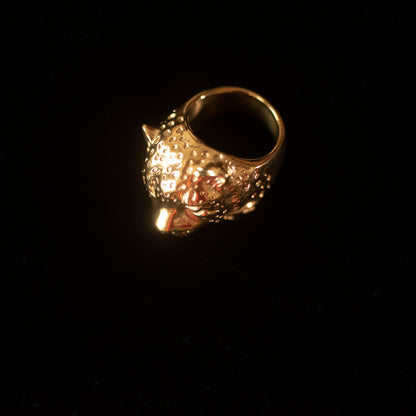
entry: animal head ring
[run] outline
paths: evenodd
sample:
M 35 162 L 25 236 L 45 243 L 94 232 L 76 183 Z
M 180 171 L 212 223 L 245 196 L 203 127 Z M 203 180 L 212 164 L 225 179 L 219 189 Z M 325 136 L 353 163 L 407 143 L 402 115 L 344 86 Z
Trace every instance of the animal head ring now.
M 171 112 L 157 129 L 143 124 L 142 128 L 147 142 L 147 152 L 142 173 L 146 188 L 155 204 L 155 225 L 161 232 L 168 232 L 178 235 L 186 235 L 205 223 L 233 219 L 236 215 L 251 212 L 270 186 L 272 177 L 281 158 L 281 151 L 284 140 L 284 126 L 279 114 L 264 98 L 249 90 L 237 87 L 220 87 L 201 92 L 193 97 L 179 109 Z M 273 149 L 265 155 L 256 159 L 244 159 L 218 151 L 204 144 L 202 140 L 194 134 L 190 126 L 194 118 L 202 111 L 211 106 L 216 106 L 226 97 L 231 96 L 244 106 L 249 106 L 266 124 L 276 140 Z

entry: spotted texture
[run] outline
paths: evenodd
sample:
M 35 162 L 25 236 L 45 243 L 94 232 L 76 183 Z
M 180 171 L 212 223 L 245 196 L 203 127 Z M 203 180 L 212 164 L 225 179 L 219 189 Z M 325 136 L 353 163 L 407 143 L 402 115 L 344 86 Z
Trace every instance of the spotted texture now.
M 184 115 L 179 111 L 174 110 L 160 124 L 158 128 L 152 130 L 152 135 L 147 137 L 148 144 L 147 155 L 142 173 L 144 182 L 151 197 L 157 201 L 158 212 L 163 212 L 163 220 L 159 220 L 158 228 L 162 231 L 169 231 L 178 234 L 188 233 L 205 222 L 217 222 L 222 219 L 233 219 L 235 214 L 250 212 L 264 195 L 265 191 L 270 185 L 270 175 L 263 166 L 258 166 L 219 152 L 205 145 L 197 138 L 193 134 L 186 124 Z

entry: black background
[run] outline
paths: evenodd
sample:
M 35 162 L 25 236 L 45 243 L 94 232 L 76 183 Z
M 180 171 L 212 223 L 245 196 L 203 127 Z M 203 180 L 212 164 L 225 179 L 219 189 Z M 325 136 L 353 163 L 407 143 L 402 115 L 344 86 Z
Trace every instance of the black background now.
M 4 415 L 176 415 L 375 414 L 384 409 L 393 414 L 413 414 L 415 401 L 414 254 L 412 155 L 411 113 L 414 75 L 415 15 L 404 7 L 329 6 L 246 3 L 232 6 L 210 2 L 188 4 L 172 3 L 133 8 L 120 5 L 44 6 L 23 4 L 3 13 L 3 108 L 7 108 L 1 146 L 1 167 L 4 250 L 1 284 L 0 386 Z M 221 85 L 237 85 L 252 89 L 270 100 L 280 112 L 287 127 L 287 153 L 280 175 L 256 211 L 237 221 L 206 226 L 186 239 L 157 233 L 150 222 L 151 204 L 139 176 L 146 145 L 137 127 L 144 122 L 155 124 L 198 91 Z

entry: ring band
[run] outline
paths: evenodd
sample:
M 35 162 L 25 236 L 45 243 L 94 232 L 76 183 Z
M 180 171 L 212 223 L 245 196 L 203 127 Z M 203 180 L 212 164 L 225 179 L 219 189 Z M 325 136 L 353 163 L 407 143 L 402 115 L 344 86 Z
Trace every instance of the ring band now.
M 263 197 L 266 189 L 270 188 L 271 179 L 280 163 L 285 134 L 284 125 L 280 115 L 266 99 L 251 91 L 243 88 L 226 86 L 210 89 L 195 95 L 179 109 L 174 111 L 155 128 L 143 124 L 142 128 L 147 142 L 147 153 L 142 173 L 146 188 L 155 204 L 155 225 L 161 232 L 168 232 L 178 235 L 186 235 L 206 222 L 218 222 L 223 219 L 234 219 L 236 215 L 251 212 Z M 196 136 L 191 127 L 193 121 L 200 113 L 228 106 L 231 101 L 244 108 L 257 117 L 267 126 L 275 140 L 274 146 L 270 152 L 258 158 L 246 159 L 218 151 L 204 144 L 202 140 Z

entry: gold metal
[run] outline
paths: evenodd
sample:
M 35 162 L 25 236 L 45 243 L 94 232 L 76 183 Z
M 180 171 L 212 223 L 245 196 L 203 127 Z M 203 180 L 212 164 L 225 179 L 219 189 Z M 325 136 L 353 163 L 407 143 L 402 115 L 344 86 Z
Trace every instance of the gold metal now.
M 253 211 L 270 185 L 272 177 L 280 163 L 285 133 L 283 121 L 278 113 L 266 99 L 251 91 L 243 88 L 226 86 L 210 89 L 195 95 L 179 109 L 174 111 L 156 128 L 145 125 L 141 126 L 147 142 L 147 154 L 142 172 L 145 185 L 156 207 L 155 224 L 161 232 L 168 232 L 178 235 L 186 235 L 201 225 L 210 222 L 218 222 L 223 219 L 232 220 L 237 215 Z M 192 120 L 204 109 L 227 103 L 227 97 L 247 107 L 262 119 L 270 129 L 276 141 L 272 150 L 262 157 L 255 159 L 245 159 L 220 152 L 204 144 L 193 132 L 191 128 Z

